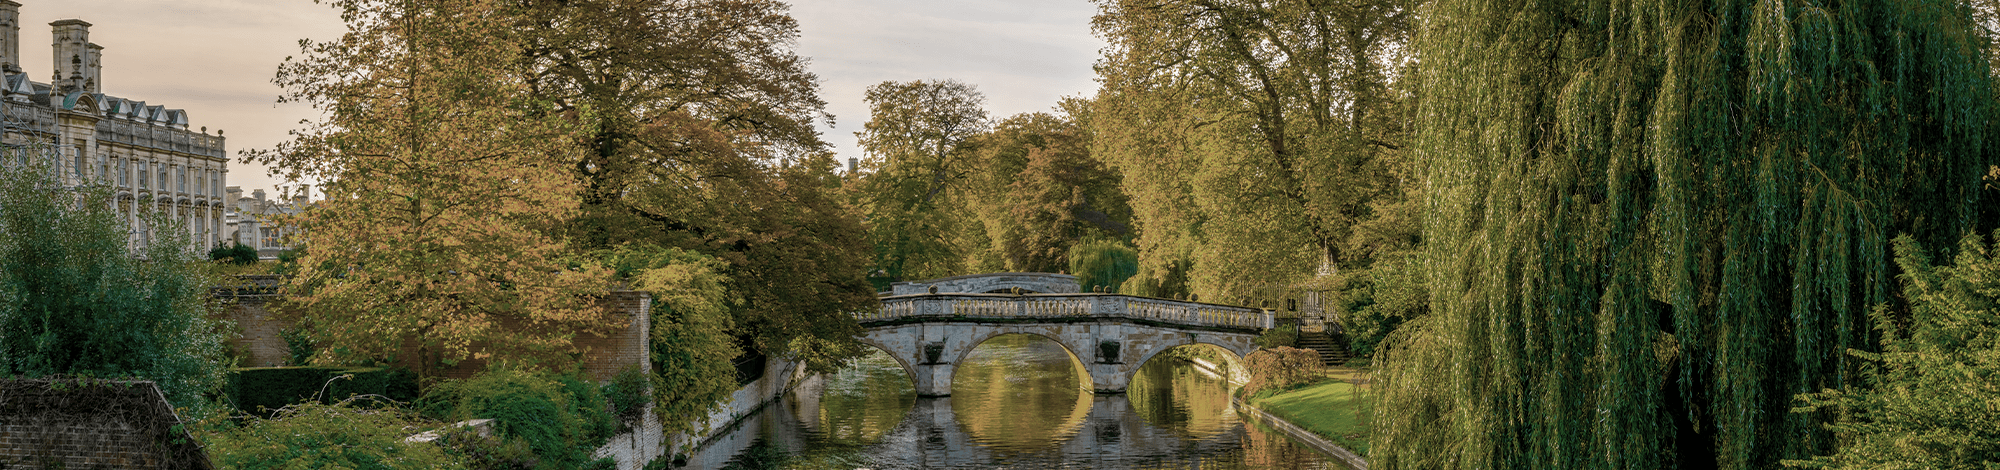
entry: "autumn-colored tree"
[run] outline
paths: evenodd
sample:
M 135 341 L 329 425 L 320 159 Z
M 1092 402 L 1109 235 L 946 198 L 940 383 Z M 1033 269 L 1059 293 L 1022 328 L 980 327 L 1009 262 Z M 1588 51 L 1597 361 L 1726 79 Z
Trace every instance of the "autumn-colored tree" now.
M 580 186 L 567 166 L 578 159 L 575 113 L 556 113 L 517 78 L 521 41 L 512 31 L 507 2 L 496 0 L 333 0 L 350 31 L 337 40 L 305 44 L 306 57 L 282 64 L 275 81 L 288 90 L 283 100 L 309 102 L 325 115 L 275 149 L 249 153 L 249 158 L 278 168 L 286 177 L 324 180 L 326 198 L 285 223 L 302 227 L 310 249 L 286 294 L 284 310 L 300 315 L 321 347 L 320 361 L 409 360 L 421 376 L 434 376 L 439 368 L 467 359 L 501 359 L 536 366 L 567 366 L 574 334 L 613 326 L 592 299 L 608 287 L 608 270 L 565 266 L 565 243 L 535 230 L 536 224 L 575 216 Z M 415 344 L 416 358 L 404 355 L 406 344 Z
M 874 307 L 873 291 L 863 279 L 869 251 L 856 216 L 834 202 L 840 184 L 812 121 L 826 117 L 814 77 L 791 47 L 798 33 L 785 3 L 772 0 L 528 0 L 514 11 L 515 33 L 524 45 L 517 68 L 531 95 L 552 102 L 557 111 L 579 117 L 584 150 L 560 161 L 583 182 L 582 211 L 552 223 L 582 249 L 597 250 L 633 243 L 694 250 L 723 260 L 729 289 L 743 301 L 731 305 L 736 324 L 761 352 L 804 360 L 816 370 L 826 370 L 860 353 L 850 312 Z
M 961 274 L 964 269 L 961 245 L 953 240 L 968 219 L 961 206 L 969 175 L 974 174 L 973 140 L 988 131 L 990 123 L 982 106 L 985 98 L 974 86 L 953 80 L 931 81 L 918 80 L 907 82 L 888 81 L 869 87 L 865 96 L 872 114 L 863 131 L 856 133 L 867 156 L 861 166 L 867 172 L 859 186 L 858 204 L 866 215 L 869 234 L 875 246 L 875 265 L 879 272 L 877 283 Z
M 1094 111 L 1092 152 L 1123 172 L 1138 227 L 1143 272 L 1134 281 L 1152 282 L 1186 274 L 1195 291 L 1215 299 L 1260 296 L 1285 291 L 1316 275 L 1333 275 L 1350 256 L 1344 253 L 1355 225 L 1372 217 L 1373 202 L 1391 192 L 1382 160 L 1402 147 L 1403 114 L 1396 110 L 1401 101 L 1392 79 L 1413 21 L 1414 8 L 1395 0 L 1329 2 L 1200 0 L 1100 0 L 1094 29 L 1111 44 L 1099 69 L 1102 86 Z

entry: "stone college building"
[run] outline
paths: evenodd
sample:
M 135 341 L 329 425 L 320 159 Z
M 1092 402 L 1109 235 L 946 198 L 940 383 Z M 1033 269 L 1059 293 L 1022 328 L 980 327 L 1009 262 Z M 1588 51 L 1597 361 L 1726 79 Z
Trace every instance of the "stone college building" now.
M 5 168 L 14 169 L 37 161 L 58 172 L 63 185 L 103 184 L 115 188 L 116 202 L 133 228 L 131 242 L 136 249 L 159 237 L 161 228 L 145 226 L 141 215 L 152 210 L 182 223 L 193 241 L 189 249 L 204 250 L 221 242 L 224 236 L 226 154 L 222 132 L 190 131 L 187 111 L 104 94 L 103 46 L 89 42 L 90 23 L 74 18 L 52 22 L 54 69 L 43 73 L 51 79 L 46 83 L 34 81 L 21 64 L 19 2 L 0 0 L 0 69 L 6 77 L 0 84 L 0 117 L 4 117 Z

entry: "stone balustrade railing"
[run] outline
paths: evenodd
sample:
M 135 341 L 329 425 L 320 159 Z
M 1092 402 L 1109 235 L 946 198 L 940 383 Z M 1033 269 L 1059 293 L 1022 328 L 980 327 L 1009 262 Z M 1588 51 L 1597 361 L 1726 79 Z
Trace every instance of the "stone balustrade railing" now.
M 1267 329 L 1272 327 L 1273 315 L 1261 309 L 1115 294 L 1030 294 L 1022 295 L 1000 294 L 944 293 L 901 295 L 882 297 L 880 310 L 854 313 L 856 320 L 867 322 L 919 317 L 983 319 L 1086 318 L 1094 317 L 1148 320 L 1171 324 L 1228 328 Z

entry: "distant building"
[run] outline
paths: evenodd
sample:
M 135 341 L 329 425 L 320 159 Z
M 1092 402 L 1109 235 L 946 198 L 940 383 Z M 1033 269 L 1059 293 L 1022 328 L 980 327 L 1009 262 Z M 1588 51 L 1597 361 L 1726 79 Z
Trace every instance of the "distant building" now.
M 21 66 L 18 2 L 0 0 L 0 71 L 6 76 L 0 83 L 0 119 L 5 165 L 14 168 L 37 160 L 59 174 L 60 183 L 72 186 L 98 184 L 115 187 L 116 203 L 133 228 L 131 242 L 134 248 L 146 246 L 159 237 L 160 228 L 146 226 L 141 215 L 154 211 L 182 223 L 192 239 L 190 250 L 203 250 L 223 242 L 224 204 L 223 191 L 228 159 L 221 132 L 190 131 L 187 111 L 104 94 L 103 47 L 88 41 L 90 23 L 72 18 L 51 23 L 55 56 L 50 83 L 34 82 Z
M 310 186 L 301 186 L 298 195 L 289 201 L 280 199 L 267 199 L 263 189 L 253 190 L 250 197 L 243 197 L 240 187 L 230 186 L 226 188 L 227 209 L 225 215 L 224 244 L 232 245 L 239 243 L 256 249 L 260 259 L 269 260 L 276 259 L 279 254 L 293 247 L 291 237 L 297 234 L 294 229 L 274 224 L 273 216 L 296 214 L 309 207 L 307 196 L 310 192 Z

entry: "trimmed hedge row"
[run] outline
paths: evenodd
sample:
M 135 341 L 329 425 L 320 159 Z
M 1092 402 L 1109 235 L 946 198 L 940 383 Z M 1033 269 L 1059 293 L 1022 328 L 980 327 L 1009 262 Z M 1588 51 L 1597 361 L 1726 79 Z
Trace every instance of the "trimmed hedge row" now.
M 415 376 L 406 370 L 376 367 L 324 366 L 292 366 L 285 367 L 241 368 L 232 370 L 225 393 L 232 403 L 241 411 L 268 415 L 271 411 L 291 404 L 309 401 L 318 396 L 319 402 L 331 404 L 356 395 L 380 395 L 396 401 L 408 402 L 417 398 L 418 392 Z M 351 373 L 351 378 L 333 379 Z

